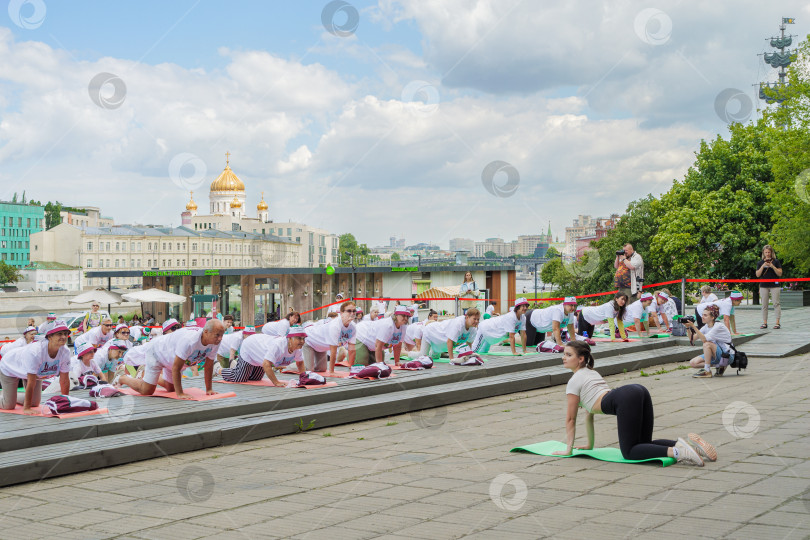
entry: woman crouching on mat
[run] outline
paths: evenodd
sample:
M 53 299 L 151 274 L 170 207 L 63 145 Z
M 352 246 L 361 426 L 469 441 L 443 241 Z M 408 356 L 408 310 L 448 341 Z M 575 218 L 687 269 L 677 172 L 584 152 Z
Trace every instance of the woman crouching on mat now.
M 287 386 L 285 382 L 280 381 L 276 376 L 274 371 L 287 366 L 295 362 L 299 371 L 303 373 L 304 369 L 304 362 L 301 350 L 305 342 L 306 334 L 303 328 L 299 326 L 292 326 L 286 337 L 269 336 L 264 334 L 255 334 L 245 338 L 239 349 L 239 355 L 235 367 L 217 370 L 224 380 L 231 382 L 259 381 L 266 375 L 273 385 L 279 387 Z
M 564 346 L 563 365 L 574 372 L 566 387 L 567 400 L 566 431 L 567 450 L 554 452 L 555 455 L 570 455 L 574 449 L 592 450 L 594 446 L 594 414 L 614 414 L 617 418 L 619 446 L 623 457 L 628 460 L 640 460 L 673 456 L 678 462 L 703 466 L 704 462 L 701 457 L 714 462 L 717 457 L 715 448 L 696 434 L 690 433 L 688 438 L 694 448 L 682 438 L 676 440 L 652 440 L 654 420 L 653 404 L 648 389 L 640 384 L 629 384 L 611 390 L 600 374 L 593 369 L 594 359 L 589 345 L 582 341 L 571 341 Z M 577 412 L 581 405 L 586 411 L 587 446 L 574 446 Z

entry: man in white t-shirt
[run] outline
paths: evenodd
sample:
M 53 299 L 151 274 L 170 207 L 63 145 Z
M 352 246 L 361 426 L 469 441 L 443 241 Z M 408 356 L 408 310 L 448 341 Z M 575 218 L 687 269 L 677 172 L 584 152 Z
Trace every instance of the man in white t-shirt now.
M 204 362 L 204 376 L 207 396 L 217 394 L 212 388 L 213 364 L 225 331 L 224 323 L 216 319 L 209 319 L 202 330 L 192 327 L 184 328 L 151 341 L 149 346 L 143 379 L 138 379 L 122 374 L 113 381 L 116 386 L 127 385 L 142 395 L 153 395 L 158 384 L 168 391 L 176 393 L 178 399 L 193 399 L 193 397 L 183 392 L 182 379 L 182 370 L 188 366 L 196 366 Z
M 217 351 L 217 359 L 222 368 L 229 368 L 236 356 L 239 349 L 245 338 L 252 335 L 256 334 L 256 329 L 252 326 L 247 326 L 242 330 L 224 335 Z
M 344 296 L 342 293 L 338 293 L 335 298 L 335 303 L 328 307 L 327 314 L 332 312 L 336 313 L 340 313 L 340 307 L 344 300 Z
M 568 339 L 575 339 L 576 333 L 574 325 L 575 315 L 577 307 L 577 302 L 576 297 L 565 297 L 562 304 L 558 304 L 545 308 L 532 310 L 527 322 L 538 335 L 535 340 L 529 340 L 528 345 L 540 345 L 546 338 L 545 334 L 551 332 L 554 340 L 558 346 L 563 346 L 562 333 L 562 328 L 567 326 L 568 334 Z M 527 330 L 527 336 L 531 333 Z
M 624 327 L 627 328 L 633 325 L 640 339 L 642 336 L 642 331 L 645 331 L 648 337 L 650 334 L 650 328 L 653 323 L 660 331 L 656 309 L 653 305 L 654 297 L 652 293 L 645 292 L 641 294 L 640 299 L 627 306 L 624 315 Z M 650 320 L 650 314 L 654 315 Z

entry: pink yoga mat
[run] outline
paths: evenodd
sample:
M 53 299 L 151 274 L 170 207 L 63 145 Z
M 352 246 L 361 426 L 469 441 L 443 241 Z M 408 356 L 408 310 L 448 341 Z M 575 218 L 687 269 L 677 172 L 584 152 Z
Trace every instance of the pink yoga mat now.
M 57 415 L 53 415 L 49 409 L 43 405 L 41 405 L 36 409 L 40 410 L 38 414 L 32 416 L 63 418 L 69 418 L 102 414 L 109 412 L 107 408 L 100 408 L 95 410 L 71 413 L 65 413 Z M 23 415 L 23 407 L 18 404 L 14 410 L 6 410 L 0 409 L 0 413 L 5 413 Z
M 421 369 L 418 368 L 411 368 L 405 367 L 401 365 L 391 365 L 392 370 L 402 370 L 417 371 Z M 422 368 L 421 370 L 425 370 L 427 368 Z
M 350 376 L 349 372 L 338 371 L 334 372 L 314 372 L 326 378 L 346 378 Z M 280 373 L 299 375 L 299 371 L 287 371 L 285 370 Z
M 197 388 L 185 388 L 184 392 L 192 396 L 192 401 L 202 401 L 219 399 L 232 397 L 236 397 L 235 392 L 219 393 L 215 395 L 206 395 L 205 390 Z M 151 396 L 143 396 L 144 397 L 160 397 L 172 399 L 178 399 L 176 392 L 168 392 L 160 387 L 159 386 Z M 143 395 L 133 389 L 126 387 L 118 389 L 125 394 L 135 396 L 141 396 Z
M 259 381 L 234 382 L 222 380 L 213 381 L 215 382 L 227 384 L 239 384 L 255 386 L 275 387 L 269 379 L 263 379 Z M 295 388 L 307 388 L 305 389 L 319 388 L 332 387 L 337 386 L 337 382 L 328 382 L 323 385 L 308 385 Z

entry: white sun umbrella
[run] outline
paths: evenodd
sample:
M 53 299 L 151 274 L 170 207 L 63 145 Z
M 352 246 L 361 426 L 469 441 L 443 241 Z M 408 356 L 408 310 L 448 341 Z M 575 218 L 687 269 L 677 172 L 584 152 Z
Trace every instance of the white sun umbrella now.
M 104 289 L 95 289 L 86 291 L 69 300 L 68 303 L 79 304 L 91 303 L 95 301 L 101 304 L 118 304 L 122 302 L 122 298 L 120 294 Z
M 181 303 L 186 301 L 186 297 L 182 295 L 172 293 L 154 288 L 123 294 L 122 299 L 133 302 L 151 302 L 174 303 Z

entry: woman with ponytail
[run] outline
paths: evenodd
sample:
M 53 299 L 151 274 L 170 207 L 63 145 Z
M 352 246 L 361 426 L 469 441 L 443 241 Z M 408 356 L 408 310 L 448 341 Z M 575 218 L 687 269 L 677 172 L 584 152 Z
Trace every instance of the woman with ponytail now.
M 714 462 L 717 457 L 715 448 L 693 432 L 688 435 L 689 443 L 682 438 L 676 440 L 653 440 L 654 413 L 651 397 L 646 387 L 638 384 L 629 384 L 611 390 L 604 379 L 593 369 L 594 359 L 589 345 L 583 341 L 569 341 L 565 347 L 563 357 L 563 366 L 572 370 L 573 374 L 566 387 L 567 401 L 566 430 L 567 450 L 554 453 L 558 455 L 570 455 L 574 448 L 591 450 L 594 446 L 594 414 L 608 414 L 617 416 L 618 437 L 621 453 L 625 459 L 632 460 L 666 457 L 674 457 L 679 462 L 703 466 L 703 458 Z M 587 446 L 574 446 L 577 411 L 581 405 L 586 411 Z
M 590 306 L 582 308 L 578 321 L 578 330 L 581 335 L 585 335 L 584 332 L 588 332 L 588 337 L 593 337 L 596 325 L 600 325 L 607 320 L 610 327 L 610 336 L 612 341 L 616 341 L 615 334 L 617 324 L 621 339 L 627 339 L 623 322 L 628 296 L 623 293 L 617 293 L 613 300 L 598 306 Z

